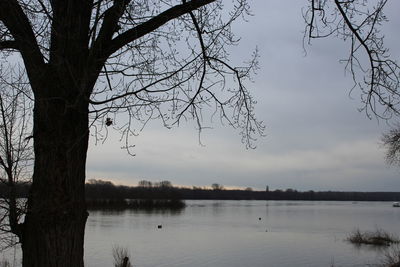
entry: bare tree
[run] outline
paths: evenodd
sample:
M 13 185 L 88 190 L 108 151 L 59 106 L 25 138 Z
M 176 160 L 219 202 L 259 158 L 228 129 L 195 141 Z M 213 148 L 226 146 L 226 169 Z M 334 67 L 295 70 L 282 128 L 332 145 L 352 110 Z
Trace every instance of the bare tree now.
M 393 165 L 400 165 L 400 125 L 397 125 L 397 126 L 393 128 L 388 132 L 382 135 L 382 143 L 383 145 L 386 149 L 386 153 L 385 157 L 388 164 Z
M 23 79 L 20 70 L 16 73 L 12 69 L 0 74 L 0 184 L 5 187 L 6 191 L 0 200 L 0 228 L 1 244 L 2 248 L 15 245 L 16 241 L 15 236 L 21 237 L 21 230 L 19 224 L 25 210 L 25 201 L 22 199 L 17 199 L 17 187 L 30 180 L 31 174 L 31 167 L 33 159 L 33 155 L 32 142 L 30 142 L 30 135 L 32 134 L 31 109 L 32 100 L 30 98 L 30 92 L 28 84 Z M 9 80 L 3 79 L 10 76 Z
M 151 188 L 153 185 L 151 181 L 144 180 L 140 180 L 138 183 L 138 187 Z
M 83 266 L 83 248 L 84 232 L 87 215 L 84 193 L 85 169 L 90 125 L 95 139 L 107 136 L 107 128 L 112 126 L 120 130 L 127 149 L 131 154 L 129 137 L 136 134 L 149 121 L 155 119 L 170 127 L 190 119 L 196 121 L 199 132 L 204 128 L 204 120 L 207 115 L 240 130 L 245 144 L 249 147 L 265 127 L 254 116 L 254 102 L 245 84 L 257 66 L 257 52 L 242 67 L 235 67 L 228 59 L 227 47 L 237 44 L 238 40 L 231 31 L 231 24 L 249 13 L 247 0 L 234 0 L 231 12 L 225 12 L 222 0 L 24 0 L 0 0 L 0 54 L 6 63 L 17 59 L 24 66 L 34 98 L 33 121 L 33 134 L 35 159 L 32 183 L 25 220 L 19 225 L 24 267 L 33 266 Z M 325 36 L 317 24 L 317 14 L 325 30 L 352 40 L 352 52 L 348 60 L 350 71 L 362 66 L 357 53 L 364 49 L 371 65 L 360 87 L 364 93 L 365 110 L 384 117 L 398 112 L 397 64 L 389 60 L 377 27 L 385 19 L 382 10 L 386 1 L 381 1 L 372 13 L 359 12 L 365 1 L 333 1 L 334 13 L 326 11 L 331 2 L 310 0 L 310 11 L 306 15 L 310 38 Z M 328 14 L 336 15 L 337 21 L 326 20 Z M 377 112 L 378 103 L 386 109 L 382 114 Z
M 223 123 L 239 129 L 246 146 L 251 147 L 258 134 L 262 134 L 264 127 L 254 116 L 254 102 L 245 85 L 257 66 L 257 54 L 250 55 L 250 60 L 239 68 L 229 62 L 227 47 L 237 44 L 238 40 L 231 31 L 231 24 L 249 13 L 249 7 L 246 0 L 235 0 L 229 12 L 221 12 L 224 7 L 222 1 L 212 0 L 83 0 L 0 0 L 0 54 L 4 62 L 21 62 L 26 72 L 34 100 L 33 119 L 34 169 L 26 216 L 18 226 L 23 255 L 23 266 L 71 266 L 82 267 L 84 231 L 87 215 L 84 192 L 86 157 L 89 137 L 89 127 L 93 127 L 91 132 L 96 140 L 107 137 L 107 127 L 113 127 L 121 131 L 126 149 L 132 154 L 129 137 L 136 134 L 150 120 L 159 120 L 167 128 L 187 120 L 194 120 L 199 131 L 203 130 L 205 117 L 218 118 Z
M 224 186 L 220 184 L 216 183 L 213 183 L 211 186 L 212 189 L 215 190 L 223 190 L 224 188 Z
M 173 186 L 171 182 L 167 180 L 162 180 L 164 181 L 156 182 L 154 185 L 154 187 L 163 188 L 163 189 L 172 188 Z
M 384 35 L 381 31 L 381 24 L 388 20 L 383 11 L 389 0 L 376 0 L 372 1 L 360 0 L 309 0 L 310 6 L 303 14 L 306 22 L 305 39 L 310 42 L 314 39 L 323 38 L 330 36 L 334 36 L 350 42 L 350 52 L 347 58 L 341 61 L 345 64 L 346 69 L 352 75 L 354 83 L 353 89 L 358 87 L 361 92 L 361 100 L 363 104 L 360 110 L 365 111 L 368 117 L 375 116 L 379 118 L 388 119 L 399 115 L 400 107 L 400 98 L 399 85 L 400 69 L 398 63 L 391 59 L 389 51 L 384 44 Z

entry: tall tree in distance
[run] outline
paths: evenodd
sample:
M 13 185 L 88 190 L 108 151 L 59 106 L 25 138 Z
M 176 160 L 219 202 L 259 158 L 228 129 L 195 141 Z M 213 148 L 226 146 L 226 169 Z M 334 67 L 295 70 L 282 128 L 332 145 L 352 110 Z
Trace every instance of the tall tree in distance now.
M 258 134 L 262 134 L 263 126 L 254 116 L 254 101 L 244 84 L 257 66 L 257 54 L 253 54 L 244 66 L 236 67 L 229 62 L 227 47 L 239 42 L 230 29 L 234 21 L 248 14 L 249 8 L 246 0 L 234 0 L 230 12 L 223 11 L 222 1 L 210 0 L 162 0 L 0 0 L 0 54 L 2 62 L 20 62 L 26 72 L 34 100 L 33 117 L 34 165 L 32 182 L 25 219 L 16 226 L 22 247 L 24 267 L 72 266 L 82 267 L 84 234 L 87 215 L 84 192 L 86 159 L 90 127 L 95 138 L 102 138 L 107 131 L 107 127 L 112 126 L 120 130 L 127 150 L 131 153 L 129 139 L 150 120 L 157 119 L 167 128 L 190 119 L 195 121 L 200 132 L 203 126 L 203 118 L 208 114 L 219 117 L 222 122 L 240 130 L 243 142 L 250 147 Z

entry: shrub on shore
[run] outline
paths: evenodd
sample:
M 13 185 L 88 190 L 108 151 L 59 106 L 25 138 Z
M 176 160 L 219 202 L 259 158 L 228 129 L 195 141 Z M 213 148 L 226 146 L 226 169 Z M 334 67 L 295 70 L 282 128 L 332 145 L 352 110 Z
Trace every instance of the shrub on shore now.
M 132 267 L 132 265 L 129 259 L 129 254 L 126 248 L 122 248 L 122 247 L 117 246 L 113 248 L 114 267 Z
M 389 233 L 381 229 L 377 229 L 374 231 L 367 231 L 363 232 L 358 229 L 355 229 L 347 238 L 346 240 L 353 244 L 358 245 L 363 245 L 363 244 L 367 245 L 382 246 L 389 246 L 392 244 L 396 244 L 400 242 L 400 240 L 396 237 Z

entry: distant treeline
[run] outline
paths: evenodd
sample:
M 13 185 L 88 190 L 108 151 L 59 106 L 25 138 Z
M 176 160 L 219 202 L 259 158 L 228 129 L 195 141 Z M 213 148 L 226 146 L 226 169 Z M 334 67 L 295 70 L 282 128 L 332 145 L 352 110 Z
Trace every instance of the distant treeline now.
M 144 180 L 140 181 L 138 186 L 118 186 L 108 181 L 94 180 L 90 180 L 86 185 L 86 195 L 87 199 L 116 199 L 120 198 L 129 199 L 164 199 L 177 200 L 181 199 L 192 200 L 288 200 L 309 200 L 364 201 L 400 201 L 400 192 L 349 192 L 327 191 L 298 191 L 293 189 L 279 190 L 258 191 L 248 188 L 241 190 L 224 189 L 223 185 L 214 184 L 209 188 L 194 187 L 190 188 L 175 187 L 168 181 L 162 181 L 157 183 L 153 183 Z
M 153 183 L 144 180 L 139 182 L 139 186 L 118 186 L 108 181 L 94 180 L 90 180 L 86 185 L 86 195 L 88 199 L 104 198 L 111 199 L 119 198 L 130 199 L 161 199 L 210 200 L 304 200 L 355 201 L 400 201 L 400 192 L 349 192 L 327 191 L 298 191 L 293 189 L 279 190 L 258 191 L 248 188 L 241 190 L 224 189 L 223 185 L 214 184 L 209 188 L 192 187 L 192 188 L 175 187 L 168 181 L 164 181 L 157 183 Z
M 228 200 L 299 200 L 322 201 L 400 201 L 400 192 L 348 192 L 326 191 L 321 191 L 317 192 L 313 191 L 306 191 L 304 192 L 293 190 L 256 191 L 244 190 L 218 190 L 196 189 L 189 189 L 183 188 L 178 190 L 184 199 L 205 199 Z
M 90 179 L 86 185 L 86 196 L 89 206 L 95 206 L 95 203 L 102 205 L 107 202 L 116 204 L 122 200 L 128 200 L 130 207 L 138 207 L 144 205 L 163 208 L 166 205 L 174 205 L 178 206 L 182 204 L 182 200 L 276 200 L 290 200 L 341 201 L 400 201 L 400 192 L 350 192 L 328 191 L 298 191 L 293 189 L 279 190 L 270 190 L 258 191 L 247 188 L 243 190 L 235 189 L 236 190 L 224 189 L 220 184 L 214 184 L 209 188 L 203 188 L 197 187 L 189 188 L 175 187 L 168 181 L 162 181 L 157 183 L 153 183 L 144 180 L 139 182 L 139 186 L 128 186 L 116 185 L 109 181 Z M 29 190 L 29 184 L 20 184 L 18 190 L 20 197 L 26 197 Z M 7 188 L 4 184 L 0 184 L 0 196 L 6 196 Z
M 86 201 L 89 209 L 102 209 L 106 208 L 115 209 L 144 209 L 148 210 L 155 209 L 180 209 L 186 207 L 178 188 L 173 187 L 169 181 L 163 181 L 149 187 L 146 187 L 142 185 L 137 187 L 123 186 L 117 186 L 112 183 L 113 182 L 91 179 L 85 184 L 86 196 Z

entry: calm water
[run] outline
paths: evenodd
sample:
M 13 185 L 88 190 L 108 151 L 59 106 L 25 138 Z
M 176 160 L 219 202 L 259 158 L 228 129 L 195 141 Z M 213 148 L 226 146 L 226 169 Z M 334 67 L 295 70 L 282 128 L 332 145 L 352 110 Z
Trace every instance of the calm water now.
M 344 241 L 346 235 L 357 227 L 363 230 L 372 230 L 381 228 L 395 234 L 400 234 L 400 208 L 393 208 L 389 202 L 326 202 L 286 201 L 186 201 L 187 207 L 179 213 L 152 213 L 127 211 L 121 212 L 113 212 L 91 211 L 87 225 L 85 249 L 85 261 L 87 267 L 112 267 L 112 246 L 119 246 L 128 248 L 135 267 L 226 267 L 304 266 L 311 267 L 332 266 L 362 266 L 377 263 L 382 256 L 382 252 L 369 247 L 358 248 Z M 161 224 L 162 230 L 156 227 Z

